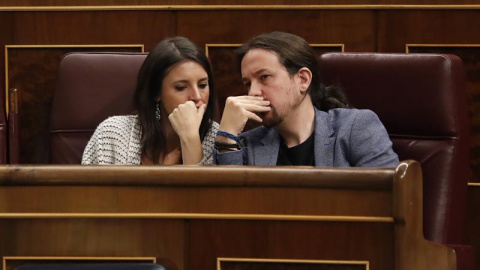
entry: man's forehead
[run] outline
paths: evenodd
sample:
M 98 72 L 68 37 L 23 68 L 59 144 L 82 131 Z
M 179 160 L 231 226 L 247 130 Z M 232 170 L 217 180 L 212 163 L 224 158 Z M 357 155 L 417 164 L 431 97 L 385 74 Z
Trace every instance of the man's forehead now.
M 267 50 L 258 48 L 254 48 L 254 49 L 249 50 L 245 55 L 242 61 L 247 60 L 266 60 L 275 61 L 279 63 L 279 59 L 276 53 L 272 51 Z
M 254 74 L 259 72 L 266 71 L 280 67 L 283 67 L 280 62 L 278 56 L 273 52 L 267 50 L 255 48 L 247 52 L 242 60 L 241 64 L 242 72 L 242 76 L 246 74 L 243 73 L 252 73 Z

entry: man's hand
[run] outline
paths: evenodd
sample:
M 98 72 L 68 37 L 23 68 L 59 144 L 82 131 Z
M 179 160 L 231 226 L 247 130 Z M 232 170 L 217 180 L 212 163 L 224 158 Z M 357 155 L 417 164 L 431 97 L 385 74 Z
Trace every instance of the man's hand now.
M 269 112 L 271 109 L 270 102 L 265 100 L 261 97 L 253 96 L 238 96 L 234 97 L 227 97 L 225 107 L 219 129 L 221 130 L 238 136 L 243 130 L 246 124 L 249 119 L 259 122 L 262 122 L 262 119 L 255 113 L 260 113 Z M 226 141 L 225 139 L 221 139 L 222 141 Z

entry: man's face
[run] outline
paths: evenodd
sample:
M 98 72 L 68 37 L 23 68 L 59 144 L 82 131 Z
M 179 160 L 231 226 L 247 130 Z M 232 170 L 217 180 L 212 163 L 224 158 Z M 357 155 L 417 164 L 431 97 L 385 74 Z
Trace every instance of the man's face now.
M 299 105 L 305 96 L 300 93 L 299 89 L 298 81 L 295 75 L 291 76 L 283 65 L 279 61 L 277 55 L 269 51 L 262 49 L 252 49 L 246 53 L 241 63 L 241 70 L 243 82 L 248 91 L 248 95 L 253 96 L 261 96 L 266 100 L 270 101 L 271 110 L 266 113 L 259 114 L 263 121 L 263 125 L 267 127 L 274 127 L 280 124 L 289 117 L 290 113 Z

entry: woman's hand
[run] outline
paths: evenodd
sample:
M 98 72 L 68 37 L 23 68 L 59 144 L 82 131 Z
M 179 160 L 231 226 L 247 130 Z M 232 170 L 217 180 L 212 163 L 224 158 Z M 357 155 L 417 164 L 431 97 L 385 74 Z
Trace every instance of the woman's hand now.
M 176 132 L 180 139 L 181 148 L 183 164 L 196 164 L 200 163 L 203 157 L 203 153 L 200 139 L 199 130 L 207 105 L 203 104 L 197 107 L 193 101 L 187 101 L 186 103 L 182 104 L 175 108 L 168 118 L 175 132 Z
M 187 101 L 186 103 L 182 104 L 175 108 L 168 118 L 173 128 L 177 134 L 181 138 L 189 138 L 199 136 L 199 130 L 206 108 L 206 104 L 199 105 L 198 109 L 193 101 Z
M 265 100 L 261 97 L 253 96 L 237 96 L 235 97 L 228 97 L 226 100 L 225 107 L 219 129 L 221 130 L 238 136 L 243 130 L 246 124 L 249 119 L 259 122 L 262 122 L 262 119 L 256 113 L 263 113 L 271 111 L 270 102 Z M 224 141 L 229 141 L 227 139 L 221 136 L 217 136 L 217 140 Z

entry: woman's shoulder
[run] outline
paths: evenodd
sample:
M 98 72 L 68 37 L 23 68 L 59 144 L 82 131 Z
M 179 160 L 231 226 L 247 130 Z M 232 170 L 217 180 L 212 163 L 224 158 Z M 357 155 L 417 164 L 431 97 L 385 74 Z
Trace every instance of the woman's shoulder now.
M 96 135 L 102 138 L 105 137 L 111 138 L 115 138 L 119 136 L 124 137 L 125 139 L 129 137 L 132 132 L 137 133 L 139 132 L 138 116 L 134 115 L 119 115 L 117 116 L 112 116 L 106 119 L 100 123 L 95 131 Z
M 133 115 L 123 115 L 121 116 L 112 116 L 100 123 L 91 138 L 84 152 L 82 160 L 82 164 L 126 164 L 130 162 L 129 157 L 129 153 L 131 145 L 135 145 L 133 138 L 138 138 L 137 129 L 138 124 L 137 116 Z
M 110 127 L 130 127 L 133 125 L 137 124 L 138 120 L 138 116 L 136 115 L 119 115 L 115 116 L 111 116 L 106 119 L 100 123 L 98 127 L 105 127 L 103 128 Z

